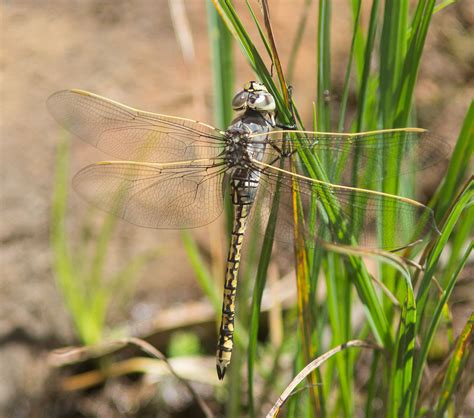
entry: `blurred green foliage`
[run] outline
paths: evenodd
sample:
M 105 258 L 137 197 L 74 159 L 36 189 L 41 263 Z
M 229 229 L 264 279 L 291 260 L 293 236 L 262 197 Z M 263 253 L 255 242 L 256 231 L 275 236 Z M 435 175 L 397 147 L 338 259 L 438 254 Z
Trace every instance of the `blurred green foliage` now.
M 53 258 L 53 265 L 56 281 L 63 298 L 66 307 L 73 321 L 79 340 L 84 344 L 89 345 L 102 342 L 106 328 L 106 315 L 111 305 L 123 304 L 128 300 L 133 289 L 132 285 L 145 264 L 156 258 L 157 250 L 151 250 L 138 255 L 129 261 L 116 273 L 107 274 L 105 266 L 111 241 L 116 228 L 117 219 L 112 215 L 108 214 L 103 217 L 101 225 L 96 233 L 89 216 L 83 221 L 79 237 L 71 235 L 68 231 L 66 219 L 69 183 L 69 139 L 64 133 L 57 148 L 56 167 L 52 205 L 51 226 L 51 242 Z

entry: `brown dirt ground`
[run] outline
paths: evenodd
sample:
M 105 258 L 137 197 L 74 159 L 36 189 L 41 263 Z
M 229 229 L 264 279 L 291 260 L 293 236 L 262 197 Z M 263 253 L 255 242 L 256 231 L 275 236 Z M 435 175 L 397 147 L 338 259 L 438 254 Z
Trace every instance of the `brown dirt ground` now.
M 2 2 L 0 66 L 1 76 L 1 210 L 0 241 L 1 248 L 0 319 L 0 416 L 32 417 L 32 400 L 41 395 L 47 370 L 45 360 L 48 350 L 74 342 L 72 327 L 56 287 L 52 271 L 49 241 L 50 211 L 56 148 L 60 135 L 58 127 L 45 109 L 45 100 L 53 91 L 75 87 L 92 91 L 142 109 L 212 122 L 212 99 L 205 5 L 201 0 L 186 1 L 186 5 L 197 54 L 193 62 L 184 62 L 177 42 L 166 0 L 130 2 L 124 1 L 87 0 L 73 2 L 57 0 L 38 2 L 25 0 L 20 2 Z M 417 89 L 418 112 L 423 126 L 451 140 L 455 139 L 473 92 L 474 52 L 472 46 L 474 11 L 470 0 L 465 0 L 434 17 Z M 145 249 L 158 248 L 161 256 L 141 273 L 132 303 L 121 309 L 110 320 L 115 323 L 125 320 L 137 305 L 149 315 L 163 307 L 195 299 L 200 293 L 177 233 L 141 229 L 122 223 L 112 246 L 112 259 L 120 262 Z M 314 23 L 310 23 L 299 58 L 295 79 L 291 81 L 300 109 L 306 109 L 308 119 L 314 94 Z M 333 67 L 335 75 L 335 102 L 340 92 L 350 39 L 349 10 L 344 0 L 337 0 L 333 10 L 338 25 L 333 30 Z M 274 25 L 284 65 L 288 56 L 298 11 L 303 1 L 272 1 Z M 99 152 L 75 139 L 72 144 L 71 173 L 87 163 L 104 158 Z M 87 211 L 86 204 L 71 192 L 68 219 L 72 236 L 76 233 Z M 237 72 L 236 86 L 254 77 L 236 49 Z M 198 237 L 204 244 L 207 230 L 197 232 Z

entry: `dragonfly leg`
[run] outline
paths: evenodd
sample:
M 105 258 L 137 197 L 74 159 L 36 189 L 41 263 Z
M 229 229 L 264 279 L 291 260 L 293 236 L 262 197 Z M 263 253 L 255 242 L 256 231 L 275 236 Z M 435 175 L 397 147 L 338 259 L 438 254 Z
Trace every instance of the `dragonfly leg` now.
M 291 112 L 292 118 L 292 124 L 283 124 L 279 122 L 275 122 L 274 127 L 277 127 L 286 130 L 293 130 L 297 129 L 296 118 L 295 112 L 293 104 L 292 95 L 293 88 L 290 84 L 287 88 L 289 99 L 289 107 Z M 277 117 L 277 113 L 276 112 L 275 117 Z

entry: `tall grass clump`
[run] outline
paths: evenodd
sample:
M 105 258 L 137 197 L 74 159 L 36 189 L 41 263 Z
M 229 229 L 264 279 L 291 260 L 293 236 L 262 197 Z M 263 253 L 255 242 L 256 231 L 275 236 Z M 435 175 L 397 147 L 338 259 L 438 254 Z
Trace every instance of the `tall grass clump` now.
M 86 345 L 99 344 L 106 336 L 106 331 L 111 331 L 106 325 L 106 316 L 111 305 L 126 301 L 130 297 L 133 282 L 145 264 L 156 257 L 156 251 L 152 250 L 139 254 L 127 263 L 117 273 L 108 273 L 106 267 L 107 258 L 116 227 L 117 219 L 112 215 L 105 215 L 95 234 L 90 215 L 86 216 L 80 227 L 80 233 L 78 238 L 72 238 L 68 231 L 66 219 L 68 197 L 69 171 L 69 138 L 63 135 L 57 149 L 56 166 L 52 204 L 51 227 L 51 242 L 54 274 L 66 308 L 73 322 L 77 336 L 80 342 Z
M 458 389 L 463 378 L 463 367 L 471 350 L 474 313 L 468 318 L 459 336 L 448 335 L 448 350 L 444 355 L 444 365 L 432 379 L 427 378 L 431 350 L 436 339 L 451 320 L 450 298 L 472 250 L 474 180 L 470 175 L 474 145 L 474 106 L 471 102 L 458 136 L 448 167 L 429 205 L 434 211 L 439 230 L 425 246 L 416 245 L 397 254 L 336 248 L 332 252 L 317 245 L 308 247 L 295 235 L 295 265 L 298 297 L 294 308 L 280 314 L 282 336 L 271 343 L 259 340 L 260 308 L 272 253 L 276 218 L 270 217 L 258 258 L 254 259 L 252 250 L 242 282 L 246 281 L 236 316 L 242 320 L 235 333 L 245 356 L 234 360 L 228 382 L 229 398 L 226 417 L 262 416 L 265 406 L 276 399 L 294 376 L 307 365 L 317 364 L 292 394 L 280 399 L 287 406 L 274 408 L 268 416 L 284 415 L 290 417 L 391 417 L 452 416 L 462 408 L 462 393 Z M 332 1 L 306 2 L 299 28 L 286 28 L 296 32 L 287 73 L 282 66 L 271 28 L 271 16 L 268 2 L 263 0 L 255 10 L 249 1 L 246 6 L 255 26 L 248 28 L 230 0 L 208 0 L 209 27 L 212 49 L 215 106 L 220 109 L 215 121 L 222 128 L 229 120 L 230 99 L 234 90 L 231 37 L 259 79 L 265 84 L 276 100 L 280 123 L 293 123 L 288 90 L 305 26 L 312 21 L 318 26 L 314 45 L 314 76 L 316 83 L 313 124 L 306 129 L 324 132 L 356 132 L 416 126 L 414 95 L 421 60 L 432 17 L 453 1 L 437 3 L 433 0 L 383 2 L 373 0 L 367 25 L 362 25 L 360 0 L 348 1 L 352 11 L 352 34 L 340 103 L 336 105 L 326 96 L 332 92 L 331 47 Z M 402 171 L 398 163 L 401 150 L 393 150 L 391 155 L 383 155 L 385 175 L 378 190 L 391 194 L 413 194 L 416 189 L 415 167 Z M 325 155 L 306 157 L 308 175 L 317 180 L 327 180 Z M 394 219 L 381 212 L 378 222 L 388 231 L 398 228 Z M 200 275 L 205 271 L 196 247 L 189 252 Z M 349 95 L 357 98 L 354 118 L 347 117 Z M 376 276 L 368 272 L 366 257 L 377 262 Z M 362 306 L 365 318 L 362 325 L 355 325 L 355 315 Z M 362 189 L 365 182 L 355 175 L 351 182 Z M 297 127 L 305 129 L 295 107 Z M 322 287 L 327 292 L 323 301 L 317 295 Z M 391 239 L 382 232 L 378 238 L 383 242 Z M 254 245 L 255 239 L 249 238 L 245 244 Z M 247 286 L 253 278 L 253 293 Z M 282 359 L 291 359 L 291 365 Z

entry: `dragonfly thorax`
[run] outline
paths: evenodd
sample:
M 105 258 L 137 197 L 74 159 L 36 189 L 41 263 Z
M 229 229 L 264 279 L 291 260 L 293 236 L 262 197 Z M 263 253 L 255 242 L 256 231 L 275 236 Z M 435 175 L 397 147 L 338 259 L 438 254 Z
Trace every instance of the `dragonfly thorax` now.
M 243 167 L 247 167 L 251 160 L 253 147 L 249 144 L 248 136 L 249 138 L 249 132 L 241 127 L 235 127 L 227 130 L 226 135 L 227 142 L 226 143 L 224 160 L 230 168 L 238 166 Z

